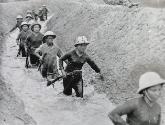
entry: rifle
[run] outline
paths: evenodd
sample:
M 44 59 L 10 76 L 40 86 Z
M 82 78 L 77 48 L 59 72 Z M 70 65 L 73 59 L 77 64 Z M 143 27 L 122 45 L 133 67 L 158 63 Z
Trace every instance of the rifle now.
M 54 83 L 57 81 L 61 80 L 63 77 L 64 76 L 58 76 L 58 77 L 51 81 L 50 82 L 47 78 L 47 86 L 53 85 L 53 89 L 54 87 Z
M 58 77 L 51 81 L 50 82 L 47 78 L 47 86 L 53 85 L 53 88 L 55 83 L 57 81 L 63 80 L 61 79 L 65 77 L 63 76 L 58 76 Z M 76 73 L 81 73 L 79 72 L 83 73 L 82 72 L 81 70 L 75 70 L 72 72 L 67 73 L 67 77 L 69 75 L 74 75 Z

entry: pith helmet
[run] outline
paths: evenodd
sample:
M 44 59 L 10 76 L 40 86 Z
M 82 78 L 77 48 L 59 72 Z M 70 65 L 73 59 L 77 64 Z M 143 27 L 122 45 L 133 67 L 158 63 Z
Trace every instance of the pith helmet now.
M 35 25 L 38 25 L 41 30 L 41 25 L 38 23 L 33 23 L 31 27 L 32 32 Z
M 139 88 L 137 92 L 137 93 L 141 94 L 142 91 L 150 87 L 161 84 L 165 83 L 165 80 L 161 78 L 159 74 L 155 72 L 147 72 L 142 75 L 141 76 L 139 80 Z
M 33 18 L 31 14 L 27 14 L 26 17 L 27 18 L 28 17 Z
M 27 10 L 27 13 L 31 13 L 32 11 L 31 10 Z
M 26 22 L 22 22 L 21 24 L 21 28 L 25 25 L 27 25 L 29 28 L 29 24 Z
M 15 18 L 18 19 L 22 19 L 24 18 L 20 15 L 19 15 Z
M 56 36 L 52 31 L 47 31 L 44 35 L 43 40 L 45 40 L 48 36 L 52 36 L 55 40 Z
M 89 43 L 86 37 L 87 36 L 79 36 L 77 39 L 76 43 L 73 45 L 75 46 L 83 44 L 87 44 L 88 46 Z

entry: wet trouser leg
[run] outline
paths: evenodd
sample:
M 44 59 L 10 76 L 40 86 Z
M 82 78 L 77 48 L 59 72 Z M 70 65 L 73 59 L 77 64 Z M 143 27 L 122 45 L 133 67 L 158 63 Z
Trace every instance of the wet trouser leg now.
M 30 54 L 30 62 L 31 64 L 35 64 L 38 65 L 39 63 L 39 59 L 36 55 L 32 54 Z
M 80 80 L 79 81 L 75 86 L 74 84 L 73 88 L 75 91 L 77 97 L 79 97 L 83 98 L 83 80 L 82 79 Z
M 64 88 L 63 93 L 66 95 L 72 95 L 72 79 L 73 81 L 72 76 L 68 75 L 68 76 L 65 77 L 67 78 L 63 78 L 63 86 Z
M 26 55 L 25 46 L 23 44 L 21 47 L 22 57 L 26 57 Z
M 69 75 L 65 78 L 63 80 L 64 89 L 63 93 L 67 95 L 71 95 L 72 93 L 72 87 L 74 89 L 77 97 L 79 97 L 83 98 L 83 83 L 82 76 L 82 72 L 78 73 L 72 75 Z
M 45 63 L 42 65 L 41 73 L 43 78 L 46 78 L 47 76 L 47 67 Z

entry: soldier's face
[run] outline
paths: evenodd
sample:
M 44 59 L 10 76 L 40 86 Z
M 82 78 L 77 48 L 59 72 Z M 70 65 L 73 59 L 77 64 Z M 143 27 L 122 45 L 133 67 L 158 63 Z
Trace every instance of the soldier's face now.
M 49 44 L 49 45 L 53 43 L 54 38 L 52 36 L 48 36 L 46 39 L 47 44 Z
M 35 25 L 33 28 L 33 31 L 37 33 L 38 31 L 39 33 L 40 29 L 39 25 Z
M 24 31 L 27 31 L 29 27 L 27 25 L 23 25 L 22 28 Z
M 77 50 L 78 48 L 79 52 L 84 53 L 87 47 L 87 44 L 79 44 L 81 45 L 77 45 Z
M 147 89 L 147 92 L 152 101 L 156 101 L 160 96 L 161 95 L 162 85 L 157 85 L 152 87 L 151 87 Z

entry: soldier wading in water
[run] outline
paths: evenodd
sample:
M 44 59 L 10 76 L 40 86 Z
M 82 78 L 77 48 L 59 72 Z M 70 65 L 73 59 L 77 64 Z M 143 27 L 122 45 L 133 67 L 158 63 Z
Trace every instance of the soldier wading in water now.
M 32 25 L 31 28 L 32 33 L 28 36 L 26 40 L 27 46 L 27 58 L 29 55 L 30 60 L 31 61 L 27 61 L 29 62 L 30 62 L 30 65 L 29 66 L 34 66 L 32 65 L 38 66 L 39 64 L 39 58 L 35 55 L 35 51 L 42 43 L 42 42 L 44 35 L 40 32 L 41 28 L 41 25 L 38 23 L 36 23 Z M 26 65 L 27 69 L 28 68 L 28 64 L 27 64 Z M 26 61 L 26 63 L 28 62 Z
M 160 77 L 159 74 L 158 74 L 154 72 L 147 72 L 141 76 L 139 82 L 139 88 L 137 92 L 142 95 L 142 96 L 138 98 L 132 99 L 123 104 L 119 106 L 111 112 L 109 113 L 109 117 L 115 125 L 160 125 L 161 119 L 161 109 L 160 105 L 156 102 L 159 97 L 160 97 L 162 86 L 165 82 L 165 80 Z M 127 115 L 127 117 L 126 121 L 120 117 L 124 115 Z
M 98 67 L 85 52 L 86 49 L 89 42 L 88 42 L 86 37 L 84 36 L 79 36 L 74 46 L 75 46 L 75 49 L 70 52 L 67 53 L 59 59 L 59 69 L 61 70 L 63 77 L 64 75 L 63 82 L 63 86 L 64 88 L 63 93 L 66 95 L 72 95 L 72 88 L 74 89 L 77 97 L 79 97 L 83 98 L 83 86 L 82 71 L 81 71 L 84 64 L 87 62 L 90 66 L 93 69 L 98 73 L 102 76 L 99 68 Z M 63 61 L 67 61 L 66 60 L 68 61 L 67 65 L 65 69 L 65 71 L 63 65 Z

